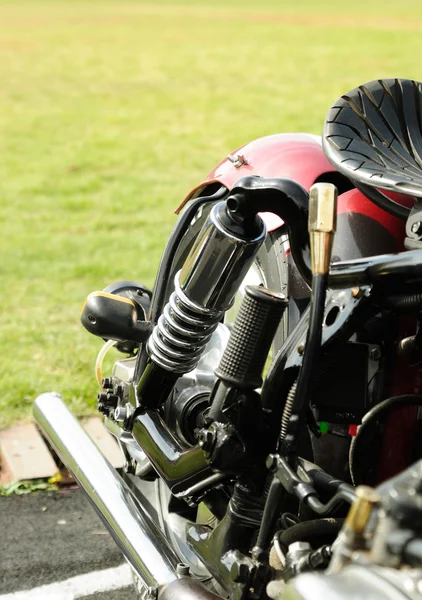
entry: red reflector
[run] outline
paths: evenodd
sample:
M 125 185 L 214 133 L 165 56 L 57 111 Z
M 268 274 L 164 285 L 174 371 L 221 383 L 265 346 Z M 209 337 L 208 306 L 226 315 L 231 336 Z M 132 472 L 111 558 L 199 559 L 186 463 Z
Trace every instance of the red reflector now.
M 357 431 L 358 425 L 354 424 L 351 424 L 349 427 L 348 432 L 350 436 L 354 437 L 357 435 Z

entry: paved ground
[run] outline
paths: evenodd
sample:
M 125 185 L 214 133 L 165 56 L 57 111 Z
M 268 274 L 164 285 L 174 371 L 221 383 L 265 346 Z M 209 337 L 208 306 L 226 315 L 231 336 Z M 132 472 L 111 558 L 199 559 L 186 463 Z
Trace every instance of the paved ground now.
M 118 549 L 80 490 L 69 490 L 65 492 L 51 493 L 38 493 L 22 496 L 0 497 L 0 600 L 3 595 L 9 596 L 13 592 L 28 590 L 74 578 L 78 576 L 101 570 L 113 579 L 113 568 L 120 574 L 120 580 L 124 582 L 128 577 L 128 570 Z M 91 578 L 90 585 L 86 587 L 90 595 L 82 594 L 86 599 L 111 600 L 131 600 L 135 597 L 132 587 L 105 593 L 96 592 L 95 579 L 104 579 L 102 575 L 87 576 L 79 579 L 79 587 Z M 57 594 L 57 585 L 52 588 L 56 591 L 54 596 L 57 600 L 69 598 L 65 592 Z
M 121 590 L 112 592 L 91 595 L 84 598 L 84 600 L 104 600 L 108 599 L 119 600 L 134 600 L 134 593 L 132 588 L 126 588 Z

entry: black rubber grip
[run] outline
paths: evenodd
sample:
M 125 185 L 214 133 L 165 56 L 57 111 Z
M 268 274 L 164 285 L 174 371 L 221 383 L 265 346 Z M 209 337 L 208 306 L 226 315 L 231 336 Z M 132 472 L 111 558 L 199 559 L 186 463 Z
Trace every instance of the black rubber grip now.
M 245 389 L 256 389 L 262 384 L 262 373 L 273 338 L 275 334 L 288 301 L 283 295 L 271 291 L 261 286 L 246 286 L 243 300 L 227 345 L 215 374 L 224 382 L 230 386 Z

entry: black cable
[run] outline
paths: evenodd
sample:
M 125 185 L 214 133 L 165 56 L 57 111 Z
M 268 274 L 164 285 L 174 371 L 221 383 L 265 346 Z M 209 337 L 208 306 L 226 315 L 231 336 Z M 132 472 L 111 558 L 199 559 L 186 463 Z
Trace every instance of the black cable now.
M 300 522 L 299 517 L 298 517 L 292 513 L 287 512 L 282 514 L 280 518 L 280 525 L 281 529 L 285 530 L 299 523 Z
M 410 214 L 411 209 L 398 203 L 376 188 L 363 183 L 352 180 L 352 182 L 358 190 L 378 207 L 392 215 L 401 219 L 406 220 Z
M 351 504 L 355 501 L 355 495 L 351 487 L 346 484 L 345 483 L 325 505 L 315 496 L 311 495 L 306 498 L 307 506 L 314 512 L 322 516 L 329 514 L 344 502 Z
M 152 328 L 156 323 L 163 310 L 165 305 L 168 286 L 171 282 L 171 275 L 174 268 L 174 260 L 180 244 L 198 210 L 202 205 L 221 200 L 227 194 L 227 190 L 223 185 L 219 190 L 210 196 L 201 196 L 188 204 L 185 210 L 181 215 L 175 225 L 166 244 L 161 260 L 155 282 L 153 290 L 148 318 Z M 141 346 L 140 350 L 137 355 L 134 380 L 138 382 L 148 363 L 148 357 L 145 346 Z
M 270 212 L 280 217 L 285 223 L 288 234 L 290 249 L 294 262 L 305 282 L 310 286 L 312 279 L 310 264 L 310 256 L 308 226 L 309 193 L 294 180 L 275 178 L 262 178 L 254 176 L 241 178 L 232 189 L 227 204 L 228 211 L 233 218 L 247 219 L 253 217 L 259 212 Z
M 326 292 L 328 279 L 328 275 L 315 275 L 312 279 L 312 293 L 309 326 L 301 369 L 299 374 L 297 387 L 295 397 L 295 410 L 297 405 L 304 406 L 305 402 L 309 395 L 310 385 L 315 366 L 315 359 L 317 358 L 321 344 Z
M 373 434 L 373 428 L 377 421 L 388 413 L 388 411 L 394 408 L 412 406 L 422 406 L 422 396 L 409 394 L 407 395 L 395 396 L 382 401 L 365 414 L 362 424 L 359 426 L 357 434 L 353 439 L 350 447 L 349 458 L 349 464 L 350 472 L 353 484 L 356 485 L 363 483 L 362 474 L 358 472 L 358 461 L 360 448 L 369 435 Z
M 221 380 L 217 379 L 217 380 L 211 394 L 210 401 L 210 408 L 206 416 L 207 422 L 217 421 L 221 420 L 223 407 L 227 396 L 228 390 L 227 386 Z
M 165 247 L 158 271 L 151 301 L 150 316 L 150 322 L 155 325 L 164 307 L 166 291 L 174 264 L 173 266 L 174 259 L 180 243 L 189 227 L 200 206 L 223 199 L 227 192 L 227 190 L 223 185 L 218 191 L 209 196 L 202 196 L 191 202 L 187 207 L 178 220 L 169 238 Z
M 302 365 L 299 374 L 292 413 L 296 418 L 290 420 L 286 431 L 286 435 L 281 446 L 281 455 L 291 456 L 295 454 L 304 415 L 304 410 L 310 397 L 311 384 L 315 370 L 322 339 L 322 328 L 324 316 L 325 301 L 328 278 L 328 274 L 319 274 L 312 277 L 312 292 L 310 309 L 309 324 Z
M 286 497 L 287 493 L 282 484 L 275 476 L 272 480 L 265 505 L 260 527 L 257 539 L 256 544 L 252 551 L 252 556 L 259 561 L 267 558 L 268 556 L 271 540 L 276 524 L 278 516 L 278 510 L 283 501 Z

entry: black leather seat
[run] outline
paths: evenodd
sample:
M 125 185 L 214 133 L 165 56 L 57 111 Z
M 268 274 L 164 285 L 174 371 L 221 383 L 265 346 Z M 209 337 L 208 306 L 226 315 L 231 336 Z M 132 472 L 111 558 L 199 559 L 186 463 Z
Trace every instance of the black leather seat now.
M 335 102 L 329 111 L 323 128 L 323 148 L 327 157 L 336 168 L 359 186 L 366 192 L 368 186 L 422 197 L 422 83 L 403 79 L 386 79 L 373 81 L 355 88 Z M 405 208 L 400 216 L 404 216 L 410 212 Z

